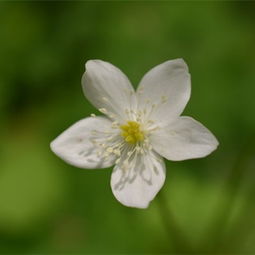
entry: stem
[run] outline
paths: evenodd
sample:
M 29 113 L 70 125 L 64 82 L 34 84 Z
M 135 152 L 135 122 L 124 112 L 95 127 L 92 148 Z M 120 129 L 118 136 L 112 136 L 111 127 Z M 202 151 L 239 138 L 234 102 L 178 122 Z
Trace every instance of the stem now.
M 214 219 L 212 223 L 208 228 L 209 230 L 207 236 L 208 240 L 205 244 L 209 250 L 215 252 L 221 252 L 227 246 L 226 241 L 226 235 L 225 231 L 228 221 L 229 217 L 231 214 L 235 205 L 238 192 L 239 192 L 242 182 L 247 170 L 245 166 L 248 161 L 253 157 L 254 153 L 254 145 L 249 141 L 255 141 L 252 137 L 246 141 L 243 145 L 238 156 L 234 165 L 224 183 L 224 189 L 222 189 L 222 193 L 229 191 L 229 194 L 226 202 L 225 200 L 224 203 L 225 204 L 219 203 L 218 208 L 219 208 Z
M 172 213 L 167 203 L 167 200 L 164 193 L 162 191 L 158 194 L 157 199 L 162 222 L 171 240 L 174 252 L 178 253 L 179 254 L 184 254 L 192 253 L 192 249 L 191 248 L 179 227 L 177 224 L 173 214 Z

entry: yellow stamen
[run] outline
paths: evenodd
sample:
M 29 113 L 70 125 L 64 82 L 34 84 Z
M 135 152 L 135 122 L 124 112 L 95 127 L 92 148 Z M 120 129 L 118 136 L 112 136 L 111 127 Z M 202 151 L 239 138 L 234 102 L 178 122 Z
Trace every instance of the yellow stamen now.
M 144 134 L 140 127 L 140 124 L 134 121 L 128 121 L 127 124 L 123 125 L 120 126 L 121 131 L 122 130 L 121 134 L 125 141 L 131 144 L 135 144 L 139 142 L 144 140 Z

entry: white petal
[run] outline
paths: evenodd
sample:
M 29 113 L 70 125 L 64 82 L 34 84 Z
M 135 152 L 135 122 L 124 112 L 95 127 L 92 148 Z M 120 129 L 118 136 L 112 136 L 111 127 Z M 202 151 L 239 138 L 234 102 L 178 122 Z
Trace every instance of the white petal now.
M 133 88 L 130 82 L 126 76 L 121 70 L 109 63 L 99 60 L 91 60 L 86 63 L 86 70 L 82 78 L 82 84 L 83 90 L 85 95 L 88 99 L 96 108 L 100 109 L 111 118 L 122 120 L 126 119 L 126 109 L 131 109 L 132 106 L 135 106 L 135 93 Z
M 107 147 L 107 136 L 110 136 L 104 131 L 115 132 L 111 128 L 111 121 L 104 117 L 90 117 L 81 120 L 77 122 L 57 137 L 50 145 L 53 152 L 58 156 L 68 163 L 75 166 L 82 168 L 103 168 L 112 166 L 116 157 L 111 156 L 105 157 L 105 150 L 101 147 L 95 143 L 95 141 L 106 144 L 104 147 Z
M 150 138 L 153 148 L 161 155 L 167 159 L 176 161 L 181 160 L 204 157 L 206 156 L 216 149 L 218 145 L 218 142 L 214 135 L 205 127 L 200 123 L 190 117 L 179 117 L 176 121 L 166 127 L 153 132 Z
M 112 191 L 117 200 L 123 204 L 130 207 L 147 208 L 150 202 L 156 195 L 163 185 L 165 180 L 165 165 L 163 159 L 159 155 L 151 151 L 147 154 L 141 155 L 137 160 L 133 160 L 126 169 L 116 164 L 111 177 L 111 185 Z
M 152 107 L 151 112 L 149 119 L 153 120 L 159 125 L 165 125 L 169 123 L 174 119 L 181 114 L 185 107 L 190 97 L 191 90 L 190 75 L 188 72 L 188 68 L 186 64 L 183 59 L 177 59 L 173 60 L 167 61 L 155 67 L 145 74 L 140 83 L 137 91 L 139 108 L 142 110 L 143 108 L 147 108 L 147 113 Z

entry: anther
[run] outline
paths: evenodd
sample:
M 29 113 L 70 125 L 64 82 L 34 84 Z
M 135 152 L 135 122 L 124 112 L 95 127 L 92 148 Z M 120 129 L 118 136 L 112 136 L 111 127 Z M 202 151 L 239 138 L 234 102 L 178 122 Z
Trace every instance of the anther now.
M 112 147 L 108 147 L 106 150 L 107 152 L 112 153 L 113 152 L 113 148 Z
M 107 113 L 107 110 L 104 108 L 100 108 L 99 111 L 103 113 Z
M 120 156 L 121 153 L 119 152 L 121 151 L 116 149 L 113 151 L 115 155 Z
M 144 134 L 140 127 L 140 125 L 138 122 L 132 121 L 128 121 L 126 125 L 121 125 L 120 128 L 122 130 L 121 134 L 125 141 L 131 144 L 135 144 L 144 140 Z
M 102 97 L 102 100 L 106 102 L 110 101 L 107 99 L 109 98 L 104 97 Z

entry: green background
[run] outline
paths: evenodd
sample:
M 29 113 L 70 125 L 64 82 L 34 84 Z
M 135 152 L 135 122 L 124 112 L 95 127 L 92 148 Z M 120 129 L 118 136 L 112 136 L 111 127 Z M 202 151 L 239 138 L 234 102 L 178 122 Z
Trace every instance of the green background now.
M 0 254 L 7 254 L 121 254 L 154 254 L 165 253 L 178 254 L 183 253 L 238 254 L 255 253 L 255 113 L 255 50 L 255 2 L 131 2 L 0 2 L 0 186 Z M 110 182 L 111 169 L 89 170 L 80 169 L 67 165 L 50 151 L 49 144 L 55 137 L 76 121 L 97 112 L 83 96 L 80 82 L 85 62 L 90 59 L 102 59 L 110 62 L 122 69 L 136 87 L 144 73 L 154 66 L 167 60 L 183 57 L 189 66 L 192 79 L 192 96 L 184 113 L 200 121 L 213 132 L 220 142 L 218 150 L 206 158 L 179 162 L 167 162 L 167 179 L 159 197 L 154 200 L 148 209 L 142 210 L 125 207 L 118 203 L 111 193 Z

